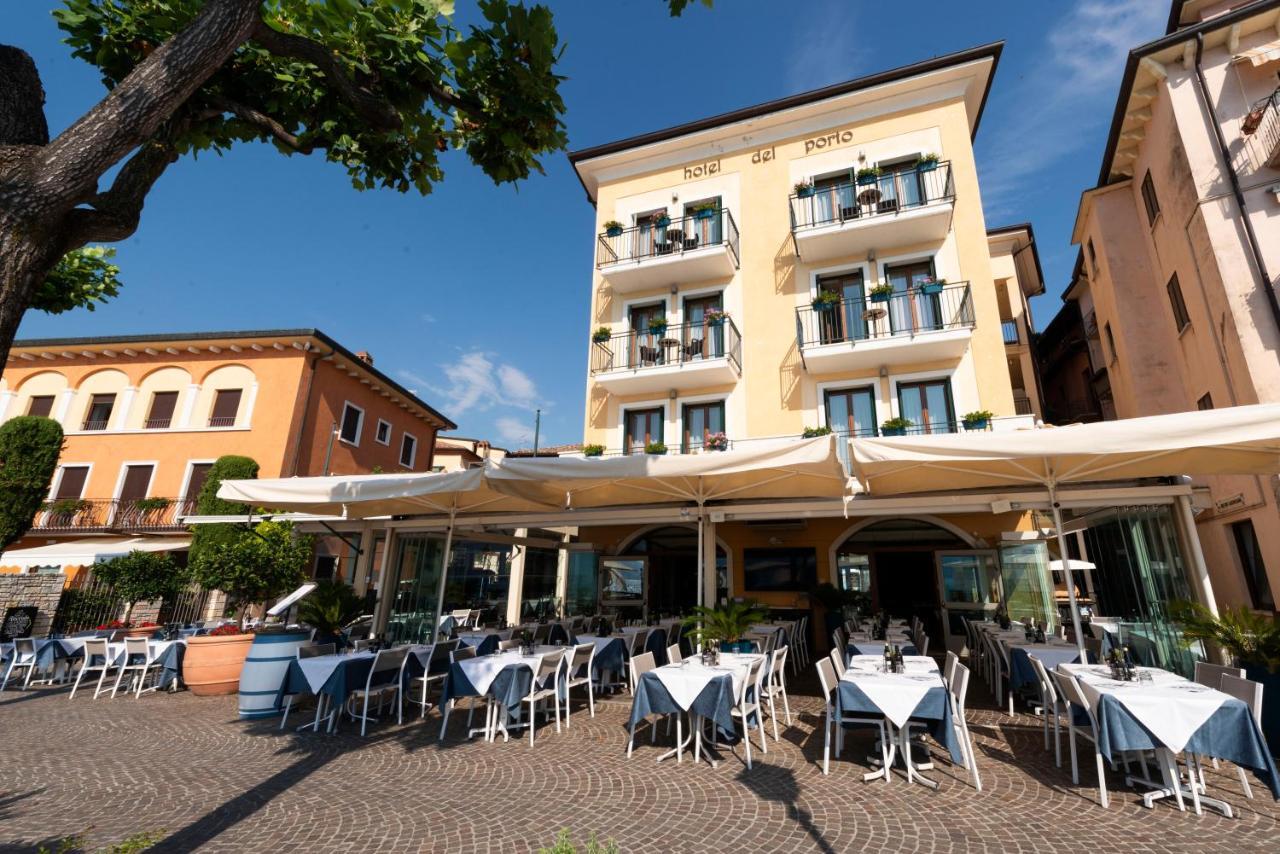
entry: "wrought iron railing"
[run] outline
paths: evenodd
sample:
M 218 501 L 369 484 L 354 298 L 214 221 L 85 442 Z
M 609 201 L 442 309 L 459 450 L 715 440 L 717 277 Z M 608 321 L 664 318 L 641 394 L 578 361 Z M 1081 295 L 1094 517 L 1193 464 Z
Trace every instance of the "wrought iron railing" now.
M 954 200 L 955 194 L 950 163 L 945 161 L 908 170 L 890 172 L 862 179 L 852 178 L 839 184 L 806 189 L 789 197 L 792 230 L 797 231 L 898 213 Z
M 82 431 L 104 431 L 107 429 L 109 421 L 105 420 L 86 420 L 82 426 Z
M 1008 345 L 1016 345 L 1020 343 L 1018 324 L 1017 320 L 1002 320 L 1001 326 L 1003 342 Z
M 659 330 L 642 329 L 615 334 L 605 341 L 593 341 L 591 352 L 591 374 L 597 374 L 621 370 L 634 370 L 683 365 L 717 359 L 726 359 L 740 374 L 741 370 L 741 341 L 739 333 L 732 319 L 727 317 L 719 323 L 688 323 L 671 325 Z
M 31 531 L 39 533 L 57 533 L 117 531 L 180 531 L 186 528 L 177 519 L 194 512 L 194 500 L 185 500 L 148 497 L 141 499 L 61 499 L 48 502 L 36 516 Z
M 739 233 L 735 222 L 727 207 L 715 210 L 672 219 L 665 225 L 648 223 L 599 234 L 597 249 L 597 267 L 603 267 L 618 263 L 679 255 L 712 246 L 723 245 L 730 251 L 736 267 L 739 261 Z
M 1270 94 L 1252 105 L 1242 124 L 1242 133 L 1247 136 L 1253 136 L 1261 148 L 1266 165 L 1275 168 L 1280 168 L 1280 87 Z
M 1020 415 L 1031 415 L 1035 413 L 1029 396 L 1023 395 L 1014 395 L 1014 402 L 1015 414 Z
M 230 427 L 235 426 L 236 418 L 235 416 L 210 416 L 208 427 Z
M 796 309 L 798 345 L 802 348 L 830 344 L 898 337 L 909 337 L 924 333 L 960 328 L 971 328 L 976 324 L 969 282 L 945 285 L 935 294 L 916 287 L 881 298 L 844 299 L 821 306 L 804 306 Z

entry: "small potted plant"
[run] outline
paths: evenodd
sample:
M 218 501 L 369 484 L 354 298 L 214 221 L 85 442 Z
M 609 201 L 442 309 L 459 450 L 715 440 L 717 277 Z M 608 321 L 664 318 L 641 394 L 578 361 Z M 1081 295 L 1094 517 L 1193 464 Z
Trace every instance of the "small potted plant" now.
M 725 432 L 717 432 L 706 436 L 703 447 L 709 451 L 726 451 L 729 447 L 729 441 Z
M 804 428 L 802 434 L 802 438 L 812 438 L 829 435 L 833 432 L 829 426 L 823 425 L 822 426 L 808 427 Z
M 651 455 L 665 455 L 667 452 L 667 448 L 663 442 L 651 442 L 646 444 L 645 449 L 645 453 Z
M 694 218 L 698 220 L 709 220 L 716 214 L 719 209 L 716 203 L 711 201 L 697 203 L 691 209 Z
M 624 225 L 620 222 L 616 220 L 608 220 L 603 225 L 606 236 L 613 238 L 621 236 L 624 230 Z
M 603 445 L 599 444 L 587 444 L 582 447 L 582 452 L 584 457 L 593 458 L 601 457 L 603 454 L 605 449 Z
M 879 167 L 873 166 L 859 168 L 856 173 L 856 181 L 859 186 L 870 186 L 875 184 L 882 173 Z
M 722 326 L 728 316 L 726 312 L 720 309 L 708 309 L 704 315 L 704 322 L 709 327 L 718 327 Z
M 893 417 L 881 423 L 881 435 L 886 437 L 897 436 L 905 436 L 907 429 L 913 426 L 913 422 L 903 417 Z
M 592 335 L 592 340 L 594 343 L 601 344 L 608 342 L 612 336 L 612 330 L 607 326 L 601 326 L 596 329 Z
M 660 228 L 664 228 L 671 224 L 671 220 L 667 211 L 665 209 L 654 213 L 652 221 L 655 227 Z
M 656 317 L 649 320 L 648 325 L 649 333 L 655 336 L 660 336 L 664 334 L 668 326 L 668 322 L 665 317 Z
M 921 294 L 928 295 L 936 295 L 941 292 L 945 283 L 945 279 L 939 280 L 929 277 L 925 277 L 918 280 L 916 284 L 918 290 Z
M 888 302 L 894 295 L 894 289 L 891 283 L 882 283 L 871 288 L 868 292 L 871 302 L 880 303 Z
M 920 155 L 916 163 L 916 169 L 920 172 L 929 172 L 936 169 L 939 162 L 939 158 L 937 154 L 930 152 Z
M 811 307 L 816 311 L 830 311 L 840 304 L 841 298 L 839 294 L 828 291 L 822 291 L 817 294 L 811 302 Z
M 986 430 L 994 416 L 990 411 L 982 410 L 967 413 L 963 416 L 962 421 L 966 429 L 971 431 Z
M 95 578 L 111 586 L 113 592 L 128 604 L 121 624 L 109 628 L 124 629 L 128 637 L 146 637 L 154 633 L 158 627 L 154 622 L 145 622 L 135 626 L 131 621 L 134 608 L 139 603 L 159 600 L 175 596 L 187 586 L 188 578 L 186 569 L 178 565 L 167 552 L 148 552 L 134 550 L 124 555 L 93 564 L 93 573 Z
M 814 195 L 815 189 L 811 181 L 805 179 L 798 182 L 794 185 L 794 193 L 799 198 L 807 198 Z
M 78 514 L 89 511 L 93 505 L 86 499 L 72 499 L 66 498 L 49 502 L 45 507 L 46 512 L 52 516 L 68 520 L 74 519 Z
M 720 607 L 696 606 L 693 615 L 684 620 L 684 625 L 690 628 L 692 638 L 704 645 L 717 645 L 723 652 L 754 652 L 752 642 L 742 640 L 754 624 L 764 621 L 767 616 L 766 611 L 754 602 L 730 602 Z

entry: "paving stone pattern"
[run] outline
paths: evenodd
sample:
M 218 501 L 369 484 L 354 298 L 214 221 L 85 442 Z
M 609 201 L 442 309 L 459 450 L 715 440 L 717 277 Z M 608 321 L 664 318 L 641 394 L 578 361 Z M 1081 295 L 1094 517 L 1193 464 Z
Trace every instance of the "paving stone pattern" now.
M 1280 852 L 1280 808 L 1255 785 L 1256 800 L 1244 799 L 1232 766 L 1209 772 L 1211 792 L 1236 806 L 1238 819 L 1178 812 L 1169 805 L 1147 811 L 1113 772 L 1111 808 L 1097 806 L 1091 758 L 1084 754 L 1080 787 L 1044 753 L 1039 720 L 1024 713 L 1012 718 L 993 709 L 979 688 L 969 713 L 985 789 L 979 793 L 938 754 L 938 793 L 896 779 L 863 784 L 867 739 L 857 735 L 827 778 L 821 774 L 820 700 L 793 691 L 793 724 L 748 773 L 738 754 L 725 752 L 718 768 L 655 761 L 665 737 L 654 748 L 643 731 L 633 759 L 625 759 L 627 699 L 598 702 L 596 718 L 575 711 L 569 731 L 541 728 L 532 750 L 525 739 L 489 744 L 464 739 L 465 714 L 454 714 L 446 741 L 438 742 L 439 717 L 373 726 L 367 739 L 348 721 L 337 736 L 278 732 L 276 722 L 238 722 L 235 698 L 196 698 L 187 692 L 97 701 L 59 689 L 5 692 L 0 704 L 0 852 L 33 851 L 41 843 L 84 832 L 93 845 L 105 845 L 146 830 L 162 832 L 157 851 L 442 852 L 527 852 L 549 844 L 563 827 L 581 841 L 591 832 L 618 840 L 622 852 L 889 851 L 1006 852 Z

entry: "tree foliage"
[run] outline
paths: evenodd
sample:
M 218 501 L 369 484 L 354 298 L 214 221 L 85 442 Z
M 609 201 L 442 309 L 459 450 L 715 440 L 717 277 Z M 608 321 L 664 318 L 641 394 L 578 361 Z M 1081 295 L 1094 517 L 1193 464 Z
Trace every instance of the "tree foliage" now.
M 313 555 L 313 538 L 309 536 L 295 536 L 290 522 L 263 521 L 248 529 L 238 530 L 233 538 L 208 544 L 198 551 L 192 550 L 190 564 L 193 579 L 206 590 L 221 590 L 227 595 L 231 605 L 238 608 L 272 599 L 292 590 L 305 579 L 305 569 Z
M 1270 615 L 1262 615 L 1244 606 L 1235 609 L 1228 607 L 1222 608 L 1216 617 L 1203 604 L 1187 601 L 1177 601 L 1170 604 L 1170 618 L 1181 627 L 1184 637 L 1191 641 L 1200 641 L 1215 644 L 1226 650 L 1242 665 L 1265 666 L 1271 673 L 1280 670 L 1280 619 Z
M 174 596 L 186 586 L 188 579 L 187 570 L 177 564 L 169 553 L 132 550 L 128 554 L 95 564 L 92 571 L 96 577 L 111 585 L 113 593 L 128 603 L 125 621 L 129 622 L 134 605 L 139 602 L 148 601 Z
M 109 261 L 117 254 L 113 247 L 89 246 L 72 251 L 61 259 L 34 296 L 31 307 L 50 314 L 60 314 L 76 308 L 95 310 L 97 303 L 104 303 L 118 295 L 120 284 L 118 278 L 119 268 Z
M 719 607 L 695 606 L 693 615 L 685 619 L 684 624 L 692 629 L 691 636 L 701 641 L 735 642 L 744 636 L 754 624 L 764 621 L 767 617 L 767 612 L 757 603 L 731 601 Z
M 63 444 L 63 432 L 60 424 L 49 417 L 18 416 L 0 425 L 0 550 L 21 538 L 28 530 L 46 498 Z
M 248 505 L 219 498 L 217 493 L 223 481 L 229 479 L 255 479 L 259 471 L 259 464 L 251 458 L 237 455 L 224 455 L 216 460 L 210 468 L 196 501 L 196 514 L 203 516 L 228 516 L 249 514 L 251 509 Z M 204 549 L 214 544 L 227 542 L 237 539 L 243 532 L 243 528 L 232 524 L 193 525 L 191 555 L 193 559 Z

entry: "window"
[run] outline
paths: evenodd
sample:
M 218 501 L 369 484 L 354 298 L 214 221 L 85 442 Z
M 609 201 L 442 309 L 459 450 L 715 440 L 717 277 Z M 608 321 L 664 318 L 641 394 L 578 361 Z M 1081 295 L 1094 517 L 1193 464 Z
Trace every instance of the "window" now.
M 877 429 L 875 394 L 871 386 L 857 388 L 828 390 L 824 394 L 825 411 L 828 426 L 842 438 L 853 437 L 875 437 Z
M 907 429 L 911 433 L 944 433 L 956 431 L 952 397 L 949 381 L 945 380 L 898 384 L 899 415 L 912 423 Z
M 150 464 L 128 464 L 124 468 L 117 498 L 122 508 L 127 508 L 135 502 L 147 497 L 154 472 L 154 466 Z
M 416 452 L 416 439 L 412 434 L 405 433 L 402 438 L 402 443 L 399 461 L 401 466 L 413 468 Z
M 188 507 L 188 512 L 194 512 L 195 504 L 211 470 L 212 463 L 201 462 L 199 463 L 191 463 L 183 501 Z
M 1108 322 L 1104 324 L 1104 332 L 1109 353 L 1109 362 L 1114 363 L 1118 358 L 1118 354 L 1114 337 L 1110 324 Z
M 86 431 L 97 430 L 106 430 L 113 410 L 115 396 L 112 392 L 104 394 L 93 394 L 90 402 L 82 428 Z
M 646 445 L 663 442 L 663 408 L 630 410 L 626 411 L 624 419 L 624 453 L 644 453 Z
M 58 485 L 53 497 L 55 501 L 66 499 L 77 499 L 82 497 L 90 469 L 86 464 L 82 466 L 61 466 Z
M 144 425 L 146 429 L 165 429 L 171 426 L 172 418 L 175 411 L 178 395 L 178 391 L 162 391 L 153 393 L 150 409 Z
M 723 401 L 706 403 L 686 404 L 683 411 L 684 443 L 683 449 L 685 453 L 702 448 L 706 440 L 710 435 L 724 432 L 725 415 Z
M 862 270 L 817 277 L 816 287 L 819 294 L 832 294 L 842 301 L 835 309 L 813 313 L 817 326 L 817 342 L 823 344 L 865 339 L 869 334 L 865 288 Z M 806 330 L 806 338 L 812 337 L 812 331 Z
M 744 575 L 744 590 L 749 591 L 807 591 L 816 584 L 816 549 L 799 547 L 795 548 L 746 548 L 743 553 Z
M 1181 291 L 1178 277 L 1176 272 L 1167 283 L 1167 291 L 1173 313 L 1176 328 L 1180 332 L 1190 324 L 1190 320 Z
M 1206 393 L 1197 400 L 1197 409 L 1202 411 L 1214 409 L 1213 402 L 1210 393 Z
M 216 393 L 209 421 L 208 427 L 230 427 L 235 425 L 242 394 L 242 389 L 218 389 Z
M 932 260 L 892 266 L 886 265 L 884 269 L 885 281 L 893 287 L 893 293 L 887 305 L 890 331 L 894 334 L 913 333 L 920 330 L 937 330 L 942 328 L 942 315 L 939 295 L 927 295 L 918 290 L 919 286 L 934 281 L 934 267 Z
M 332 581 L 335 577 L 339 560 L 337 556 L 327 555 L 317 555 L 315 563 L 314 574 L 314 579 L 318 581 Z
M 1160 209 L 1150 171 L 1148 170 L 1141 184 L 1141 192 L 1149 225 L 1154 225 L 1155 220 L 1160 211 Z
M 45 396 L 32 396 L 29 401 L 27 416 L 50 417 L 54 401 L 54 396 L 49 395 Z
M 384 419 L 378 419 L 375 435 L 375 441 L 380 444 L 385 445 L 390 445 L 392 433 L 392 425 Z
M 1246 520 L 1230 525 L 1241 566 L 1254 608 L 1271 611 L 1275 611 L 1275 601 L 1262 559 L 1261 552 L 1252 521 Z
M 344 406 L 340 427 L 340 440 L 358 446 L 362 430 L 364 411 L 358 407 L 347 402 Z

